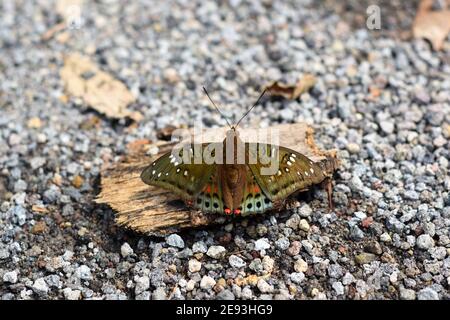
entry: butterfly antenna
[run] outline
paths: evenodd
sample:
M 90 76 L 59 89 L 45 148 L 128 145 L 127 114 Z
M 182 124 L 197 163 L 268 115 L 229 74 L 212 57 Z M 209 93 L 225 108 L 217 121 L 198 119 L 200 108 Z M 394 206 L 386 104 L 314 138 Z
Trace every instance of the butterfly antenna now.
M 202 87 L 204 92 L 212 104 L 219 113 L 226 121 L 229 127 L 232 128 L 232 127 L 229 121 L 228 120 L 228 119 L 221 111 L 214 102 L 209 95 L 205 87 Z
M 266 92 L 267 90 L 268 89 L 264 89 L 264 90 L 259 97 L 253 106 L 249 109 L 247 111 L 240 119 L 235 126 L 236 129 L 237 127 L 242 120 L 248 115 L 255 106 L 257 106 L 260 101 Z

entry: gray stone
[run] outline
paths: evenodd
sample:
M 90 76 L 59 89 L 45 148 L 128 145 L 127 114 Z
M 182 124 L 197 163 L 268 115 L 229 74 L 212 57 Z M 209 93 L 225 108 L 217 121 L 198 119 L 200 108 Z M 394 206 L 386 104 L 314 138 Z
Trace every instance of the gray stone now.
M 407 289 L 402 287 L 400 289 L 400 299 L 403 300 L 415 300 L 416 298 L 416 294 L 414 290 L 410 289 Z
M 350 231 L 350 235 L 351 239 L 355 240 L 356 241 L 362 241 L 360 240 L 364 239 L 364 233 L 359 227 L 355 225 L 356 226 L 351 227 Z
M 232 267 L 237 268 L 242 268 L 246 266 L 246 265 L 245 261 L 241 258 L 235 255 L 230 255 L 229 259 L 229 263 Z
M 431 288 L 429 287 L 422 289 L 417 293 L 417 299 L 420 300 L 439 300 L 439 296 L 437 292 Z
M 434 241 L 432 237 L 430 235 L 426 234 L 421 234 L 423 235 L 418 236 L 416 241 L 416 245 L 419 249 L 426 250 L 430 249 L 430 248 L 434 247 Z
M 19 226 L 21 226 L 25 224 L 27 215 L 27 210 L 20 205 L 15 205 L 17 206 L 13 206 L 9 211 L 10 214 L 15 217 L 15 220 Z
M 27 188 L 27 183 L 23 180 L 21 179 L 17 181 L 16 182 L 14 185 L 14 192 L 18 192 L 25 191 Z
M 184 248 L 185 244 L 183 240 L 179 235 L 175 234 L 171 234 L 166 238 L 166 242 L 169 246 L 176 247 L 182 249 Z
M 342 284 L 344 285 L 348 285 L 354 282 L 355 280 L 354 276 L 351 273 L 347 272 L 342 278 Z
M 191 259 L 190 261 L 189 259 L 188 266 L 189 272 L 193 273 L 197 272 L 201 270 L 202 264 L 201 262 L 195 259 Z
M 262 262 L 260 258 L 257 258 L 250 262 L 249 267 L 252 270 L 256 272 L 262 272 L 264 269 Z
M 339 281 L 335 281 L 337 282 L 332 283 L 332 287 L 335 291 L 337 295 L 343 295 L 344 293 L 344 288 L 343 284 Z
M 206 251 L 206 255 L 214 259 L 221 259 L 224 257 L 226 253 L 226 249 L 222 246 L 211 246 L 210 248 L 209 246 L 207 253 Z
M 256 251 L 260 251 L 265 250 L 270 248 L 270 245 L 267 239 L 266 238 L 262 238 L 255 241 L 254 248 Z
M 157 287 L 152 293 L 152 299 L 155 300 L 167 300 L 167 296 L 164 287 Z
M 381 121 L 379 124 L 381 129 L 384 133 L 389 134 L 393 133 L 395 128 L 395 124 L 391 121 Z
M 248 287 L 246 287 L 242 289 L 241 295 L 242 299 L 247 300 L 249 300 L 253 298 L 253 291 Z
M 294 270 L 297 272 L 303 272 L 303 273 L 307 271 L 308 269 L 308 265 L 306 261 L 301 258 L 300 258 L 296 260 L 294 264 Z
M 132 254 L 133 254 L 134 251 L 133 250 L 130 245 L 126 242 L 121 246 L 121 253 L 122 257 L 126 258 L 127 257 Z
M 135 286 L 135 294 L 138 295 L 148 290 L 150 286 L 150 280 L 148 276 L 143 276 L 141 277 L 136 277 L 135 280 L 136 285 Z
M 224 289 L 216 295 L 216 299 L 219 300 L 235 300 L 235 295 L 229 290 L 228 289 Z
M 61 196 L 61 192 L 59 188 L 55 185 L 51 185 L 44 193 L 43 198 L 47 203 L 55 203 Z
M 66 300 L 79 300 L 81 297 L 81 291 L 79 290 L 74 290 L 70 288 L 64 288 L 63 290 L 63 294 Z
M 300 222 L 300 218 L 298 214 L 293 214 L 286 222 L 286 227 L 288 227 L 294 230 L 297 230 Z
M 75 276 L 81 280 L 83 280 L 88 281 L 93 279 L 90 268 L 89 267 L 85 265 L 80 265 L 75 271 Z
M 307 204 L 304 204 L 300 206 L 297 211 L 298 215 L 303 218 L 306 218 L 312 215 L 312 211 L 311 207 Z
M 206 245 L 203 241 L 199 241 L 199 242 L 194 243 L 192 247 L 192 251 L 195 253 L 206 253 L 208 249 Z
M 283 237 L 275 241 L 275 245 L 278 249 L 283 251 L 288 249 L 290 244 L 289 240 L 287 238 Z
M 30 165 L 33 170 L 35 170 L 43 166 L 47 161 L 44 157 L 35 157 L 30 160 Z
M 308 221 L 304 219 L 301 219 L 299 223 L 299 229 L 303 231 L 307 232 L 311 229 L 310 228 Z
M 10 257 L 10 253 L 8 249 L 5 247 L 0 247 L 0 260 L 2 260 L 6 259 Z
M 45 277 L 45 280 L 49 287 L 52 288 L 61 288 L 62 284 L 61 280 L 59 276 L 55 274 L 53 274 Z
M 274 291 L 274 287 L 266 282 L 264 279 L 259 279 L 257 286 L 261 293 L 272 293 Z
M 200 282 L 200 288 L 204 290 L 208 290 L 214 287 L 216 283 L 216 282 L 212 277 L 208 276 L 204 275 L 206 276 L 203 276 Z
M 47 284 L 44 278 L 39 278 L 37 279 L 36 279 L 32 286 L 32 288 L 35 293 L 39 295 L 45 295 L 48 293 L 49 289 Z
M 295 272 L 290 274 L 290 280 L 295 283 L 298 284 L 302 283 L 305 278 L 305 276 L 303 272 Z
M 17 282 L 18 278 L 18 272 L 16 270 L 12 270 L 14 271 L 6 272 L 3 276 L 3 281 L 6 282 L 14 284 Z

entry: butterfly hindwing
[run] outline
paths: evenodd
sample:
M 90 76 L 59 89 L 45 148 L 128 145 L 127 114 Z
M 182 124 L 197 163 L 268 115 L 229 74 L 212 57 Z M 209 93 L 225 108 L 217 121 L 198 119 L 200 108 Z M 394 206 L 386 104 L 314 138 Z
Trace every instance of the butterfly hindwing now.
M 262 213 L 268 210 L 273 208 L 273 204 L 271 200 L 265 194 L 258 183 L 253 173 L 248 166 L 247 172 L 247 176 L 243 199 L 241 207 L 242 207 L 242 216 L 258 213 Z
M 218 167 L 214 165 L 214 169 L 208 180 L 205 184 L 203 188 L 194 201 L 193 206 L 198 209 L 204 212 L 217 213 L 224 213 L 224 208 L 220 176 L 218 173 Z
M 265 193 L 273 202 L 287 198 L 288 196 L 297 191 L 307 190 L 312 185 L 322 182 L 325 178 L 325 174 L 321 168 L 307 157 L 297 152 L 285 147 L 271 145 L 260 143 L 256 144 L 248 143 L 247 149 L 251 154 L 252 150 L 263 150 L 262 152 L 267 155 L 270 162 L 265 164 L 261 162 L 259 156 L 256 163 L 249 163 L 249 167 L 254 175 L 256 180 Z M 276 170 L 272 170 L 271 174 L 265 174 L 261 169 L 270 167 L 277 159 L 279 163 Z

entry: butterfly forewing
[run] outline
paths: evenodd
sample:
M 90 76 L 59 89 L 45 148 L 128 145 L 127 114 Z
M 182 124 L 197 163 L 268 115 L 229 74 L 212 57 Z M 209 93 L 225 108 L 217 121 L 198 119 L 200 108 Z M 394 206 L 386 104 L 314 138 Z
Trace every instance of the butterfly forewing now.
M 195 164 L 193 158 L 192 150 L 197 150 L 194 148 L 201 147 L 202 152 L 207 145 L 205 144 L 199 146 L 192 144 L 190 149 L 191 151 L 189 163 L 185 163 L 178 158 L 174 156 L 169 152 L 165 154 L 156 160 L 142 172 L 141 179 L 147 184 L 164 188 L 172 191 L 184 199 L 193 199 L 200 193 L 210 178 L 215 169 L 215 165 L 209 165 L 204 163 L 200 164 Z M 184 154 L 181 151 L 181 156 Z
M 321 168 L 307 157 L 299 153 L 288 148 L 268 144 L 258 143 L 256 148 L 254 144 L 249 143 L 247 150 L 264 149 L 270 158 L 270 163 L 261 163 L 259 156 L 256 163 L 249 163 L 249 166 L 256 180 L 267 196 L 270 200 L 275 201 L 281 200 L 286 198 L 294 192 L 308 189 L 311 185 L 319 183 L 323 181 L 325 176 Z M 261 169 L 268 168 L 273 165 L 273 161 L 278 161 L 278 169 L 269 174 L 265 174 Z

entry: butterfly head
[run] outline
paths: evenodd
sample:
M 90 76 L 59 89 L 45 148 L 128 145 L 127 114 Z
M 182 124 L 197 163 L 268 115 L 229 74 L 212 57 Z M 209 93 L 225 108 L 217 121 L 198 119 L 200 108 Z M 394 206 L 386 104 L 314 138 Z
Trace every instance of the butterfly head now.
M 236 127 L 235 126 L 231 126 L 229 130 L 228 131 L 227 129 L 226 136 L 231 138 L 232 137 L 236 137 L 234 136 L 238 137 L 239 135 L 239 133 Z

